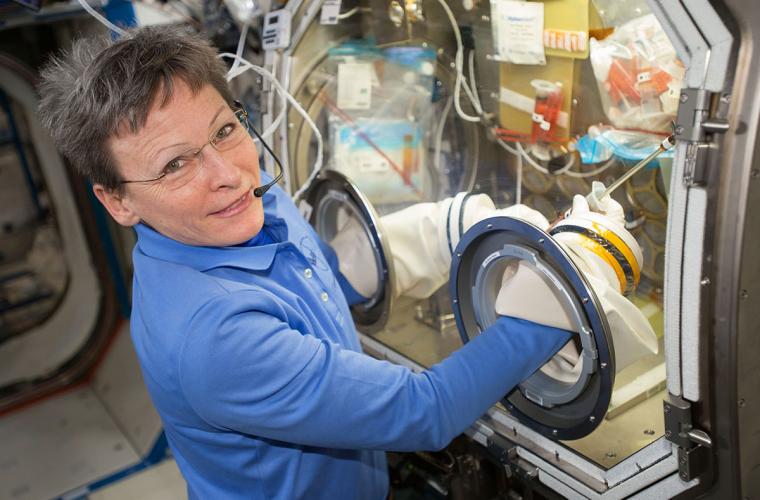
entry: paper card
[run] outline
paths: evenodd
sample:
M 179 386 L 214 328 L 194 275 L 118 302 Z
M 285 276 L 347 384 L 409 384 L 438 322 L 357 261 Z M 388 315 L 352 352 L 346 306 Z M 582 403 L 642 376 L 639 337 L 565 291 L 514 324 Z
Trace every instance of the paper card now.
M 343 63 L 338 66 L 338 81 L 337 106 L 344 110 L 365 110 L 370 109 L 371 105 L 372 83 L 374 74 L 374 70 L 371 63 Z
M 535 65 L 542 65 L 546 63 L 543 40 L 544 24 L 544 4 L 540 2 L 532 2 L 509 0 L 495 0 L 491 5 L 497 12 L 492 17 L 494 21 L 494 33 L 499 60 L 516 64 Z
M 340 12 L 341 6 L 341 0 L 324 0 L 321 10 L 320 19 L 320 23 L 324 25 L 331 25 L 338 24 L 339 19 L 338 16 Z

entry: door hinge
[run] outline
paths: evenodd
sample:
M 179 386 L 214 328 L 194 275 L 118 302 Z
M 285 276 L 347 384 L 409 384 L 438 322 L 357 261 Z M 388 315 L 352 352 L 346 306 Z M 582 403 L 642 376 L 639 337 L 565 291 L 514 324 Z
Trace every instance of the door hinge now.
M 685 185 L 690 186 L 704 185 L 707 179 L 708 166 L 717 158 L 718 145 L 706 139 L 708 134 L 725 133 L 730 127 L 726 120 L 709 116 L 713 98 L 717 94 L 702 89 L 686 88 L 681 91 L 679 108 L 673 131 L 676 139 L 687 142 L 683 180 Z
M 693 426 L 691 404 L 683 399 L 669 394 L 667 399 L 663 401 L 663 406 L 665 422 L 665 437 L 678 446 L 678 465 L 680 478 L 685 481 L 690 481 L 706 472 L 711 465 L 712 455 L 710 451 L 712 444 L 710 436 L 705 432 Z

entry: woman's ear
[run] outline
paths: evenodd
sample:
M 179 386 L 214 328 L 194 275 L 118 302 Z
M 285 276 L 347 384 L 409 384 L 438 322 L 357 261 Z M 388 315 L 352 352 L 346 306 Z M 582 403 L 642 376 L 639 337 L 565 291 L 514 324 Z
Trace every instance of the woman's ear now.
M 132 209 L 126 199 L 125 195 L 119 193 L 115 190 L 106 189 L 102 184 L 93 184 L 93 190 L 94 194 L 117 223 L 128 227 L 133 226 L 139 222 L 140 218 Z

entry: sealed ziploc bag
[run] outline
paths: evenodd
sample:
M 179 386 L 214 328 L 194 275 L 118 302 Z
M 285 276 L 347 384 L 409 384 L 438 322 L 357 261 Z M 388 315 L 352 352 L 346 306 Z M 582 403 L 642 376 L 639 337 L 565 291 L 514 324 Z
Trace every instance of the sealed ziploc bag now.
M 426 148 L 423 147 L 423 132 L 420 125 L 408 120 L 380 119 L 380 118 L 369 119 L 361 118 L 353 124 L 347 124 L 335 119 L 330 119 L 334 167 L 338 171 L 348 174 L 361 190 L 375 204 L 390 204 L 419 201 L 424 200 L 429 189 L 429 176 L 425 168 Z
M 431 197 L 431 177 L 426 160 L 429 136 L 428 131 L 432 130 L 432 102 L 436 53 L 432 47 L 406 46 L 378 49 L 372 42 L 359 40 L 347 43 L 329 50 L 329 71 L 336 75 L 335 98 L 323 96 L 328 109 L 329 132 L 332 156 L 330 162 L 331 167 L 347 175 L 374 204 L 401 204 L 425 201 Z
M 653 14 L 648 14 L 617 27 L 613 34 L 601 41 L 592 38 L 590 44 L 590 57 L 595 77 L 598 83 L 604 110 L 609 120 L 616 128 L 663 132 L 668 132 L 670 121 L 674 119 L 677 111 L 684 72 L 683 66 L 677 58 L 673 47 Z
M 658 149 L 663 140 L 664 136 L 659 134 L 645 133 L 637 131 L 619 130 L 612 127 L 594 126 L 589 127 L 588 134 L 577 140 L 575 147 L 580 156 L 582 163 L 587 164 L 598 163 L 609 160 L 613 156 L 623 160 L 640 161 Z M 652 166 L 656 166 L 659 159 L 673 157 L 674 149 L 661 152 L 659 157 L 652 162 Z

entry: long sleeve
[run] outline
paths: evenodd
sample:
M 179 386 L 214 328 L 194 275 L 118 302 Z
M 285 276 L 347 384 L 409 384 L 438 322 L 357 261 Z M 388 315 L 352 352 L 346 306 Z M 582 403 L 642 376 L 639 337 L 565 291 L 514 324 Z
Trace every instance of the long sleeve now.
M 213 298 L 195 315 L 180 357 L 179 371 L 182 390 L 198 415 L 214 427 L 297 444 L 336 448 L 397 450 L 437 449 L 443 447 L 518 383 L 530 375 L 568 340 L 567 332 L 512 318 L 504 318 L 446 359 L 423 373 L 414 373 L 407 368 L 372 358 L 291 328 L 261 293 L 246 292 Z

